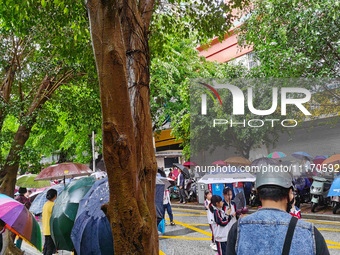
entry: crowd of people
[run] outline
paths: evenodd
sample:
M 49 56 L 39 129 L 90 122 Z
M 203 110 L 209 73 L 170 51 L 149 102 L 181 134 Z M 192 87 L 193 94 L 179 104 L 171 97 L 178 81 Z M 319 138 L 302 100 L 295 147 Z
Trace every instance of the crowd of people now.
M 205 190 L 205 200 L 204 205 L 207 212 L 207 218 L 212 234 L 212 240 L 210 247 L 218 252 L 219 255 L 246 254 L 266 254 L 269 250 L 274 254 L 289 254 L 290 250 L 294 250 L 294 254 L 329 254 L 328 248 L 322 235 L 312 224 L 301 220 L 301 214 L 299 209 L 295 205 L 295 201 L 293 191 L 293 179 L 289 172 L 268 172 L 259 172 L 256 177 L 255 187 L 262 205 L 257 212 L 245 217 L 240 210 L 236 210 L 236 205 L 232 199 L 237 192 L 243 192 L 241 183 L 234 183 L 233 188 L 227 187 L 223 189 L 223 198 L 218 195 L 213 195 L 210 190 Z M 46 195 L 47 201 L 43 207 L 42 218 L 43 232 L 45 239 L 43 250 L 43 255 L 51 255 L 57 250 L 51 237 L 50 226 L 50 220 L 55 199 L 57 198 L 57 191 L 54 189 L 49 189 Z M 31 205 L 28 192 L 26 188 L 19 188 L 18 195 L 14 198 L 28 209 Z M 175 225 L 172 212 L 169 191 L 167 188 L 164 193 L 163 204 L 164 208 L 168 213 L 171 225 Z M 180 194 L 180 203 L 186 203 L 184 191 L 184 178 L 182 171 L 180 169 L 176 182 L 180 190 L 183 190 Z M 0 232 L 4 231 L 6 225 L 0 220 Z M 18 238 L 16 242 L 16 247 L 21 248 L 22 239 Z M 2 238 L 0 241 L 0 252 L 2 247 Z M 171 179 L 172 172 L 168 175 Z
M 204 205 L 207 212 L 208 221 L 212 234 L 212 239 L 211 248 L 217 250 L 219 255 L 246 254 L 267 254 L 269 250 L 273 254 L 290 254 L 291 250 L 295 254 L 329 254 L 328 248 L 322 235 L 312 224 L 301 220 L 300 210 L 296 207 L 293 192 L 293 182 L 291 174 L 286 172 L 275 173 L 269 172 L 258 173 L 256 180 L 256 186 L 262 205 L 258 211 L 246 217 L 236 211 L 235 203 L 231 201 L 233 194 L 231 188 L 227 187 L 223 190 L 223 198 L 217 195 L 212 195 L 211 190 L 206 190 L 205 195 L 206 199 Z

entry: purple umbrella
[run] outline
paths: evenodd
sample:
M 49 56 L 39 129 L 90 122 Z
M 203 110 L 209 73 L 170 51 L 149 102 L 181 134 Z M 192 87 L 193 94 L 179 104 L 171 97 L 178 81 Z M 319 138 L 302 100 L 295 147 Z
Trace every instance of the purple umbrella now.
M 329 157 L 326 155 L 319 155 L 317 156 L 313 159 L 313 163 L 317 165 L 320 164 L 322 164 L 323 161 Z
M 295 152 L 291 155 L 294 157 L 298 159 L 302 160 L 306 157 L 310 160 L 314 159 L 313 158 L 311 155 L 305 152 Z

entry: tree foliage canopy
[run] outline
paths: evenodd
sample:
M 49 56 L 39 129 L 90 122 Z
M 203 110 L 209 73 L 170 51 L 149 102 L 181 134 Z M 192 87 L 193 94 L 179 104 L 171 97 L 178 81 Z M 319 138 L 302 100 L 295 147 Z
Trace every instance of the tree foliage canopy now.
M 20 163 L 23 172 L 28 170 L 28 164 L 35 166 L 36 171 L 40 170 L 39 163 L 42 154 L 48 156 L 55 151 L 63 149 L 67 150 L 71 148 L 70 153 L 77 155 L 81 155 L 80 160 L 85 157 L 80 151 L 85 145 L 79 141 L 79 136 L 83 136 L 86 128 L 89 134 L 93 128 L 98 131 L 100 124 L 93 125 L 94 119 L 98 122 L 100 111 L 94 60 L 91 48 L 85 4 L 80 2 L 74 5 L 71 1 L 9 1 L 1 2 L 0 15 L 0 53 L 1 93 L 0 118 L 1 170 L 9 164 L 14 165 Z M 92 120 L 88 117 L 86 122 L 81 115 L 89 112 L 93 113 L 97 111 Z M 77 115 L 83 124 L 75 120 Z M 31 129 L 33 135 L 26 145 L 26 143 L 31 134 Z M 59 139 L 53 137 L 59 133 Z M 76 133 L 78 137 L 71 139 Z M 87 134 L 85 139 L 89 140 Z M 58 128 L 55 123 L 59 123 Z
M 253 1 L 247 17 L 239 30 L 239 43 L 245 47 L 253 46 L 255 54 L 262 64 L 257 69 L 259 75 L 263 75 L 269 77 L 339 77 L 340 50 L 339 45 L 340 23 L 339 25 L 340 5 L 339 1 L 318 0 L 314 1 L 292 0 L 285 1 L 277 0 Z

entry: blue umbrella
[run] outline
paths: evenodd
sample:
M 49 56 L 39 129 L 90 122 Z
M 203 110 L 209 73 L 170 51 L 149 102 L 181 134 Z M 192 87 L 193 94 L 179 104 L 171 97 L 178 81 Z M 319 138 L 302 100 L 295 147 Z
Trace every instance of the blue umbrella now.
M 108 178 L 106 177 L 95 182 L 95 183 L 86 195 L 82 199 L 79 204 L 79 208 L 77 214 L 71 234 L 71 238 L 78 255 L 79 254 L 114 254 L 112 233 L 109 221 L 101 209 L 101 205 L 109 201 L 109 193 Z
M 40 214 L 42 213 L 44 204 L 47 202 L 46 196 L 47 192 L 49 189 L 53 189 L 57 190 L 58 196 L 63 191 L 64 187 L 64 185 L 55 185 L 46 189 L 41 193 L 37 195 L 37 196 L 32 203 L 30 208 L 29 211 L 36 215 Z
M 108 177 L 96 181 L 92 187 L 79 203 L 79 207 L 71 234 L 71 238 L 77 253 L 78 254 L 114 254 L 112 233 L 109 221 L 101 209 L 101 206 L 109 201 L 109 192 Z M 164 183 L 157 178 L 156 181 L 156 192 L 155 201 L 157 213 L 157 221 L 164 218 L 163 196 L 164 194 Z
M 328 196 L 340 196 L 340 176 L 335 179 L 334 180 L 329 191 Z
M 303 157 L 306 157 L 310 160 L 314 159 L 313 158 L 311 155 L 305 152 L 295 152 L 291 155 L 294 157 L 301 160 L 305 158 Z

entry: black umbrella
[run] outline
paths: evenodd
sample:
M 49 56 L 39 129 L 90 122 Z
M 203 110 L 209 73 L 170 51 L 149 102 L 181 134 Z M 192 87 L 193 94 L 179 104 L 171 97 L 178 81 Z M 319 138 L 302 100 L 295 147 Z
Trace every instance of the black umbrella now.
M 236 205 L 236 209 L 242 209 L 244 207 L 245 203 L 245 199 L 242 192 L 239 193 L 235 196 L 234 201 Z
M 185 178 L 189 179 L 190 178 L 190 174 L 187 168 L 181 164 L 177 163 L 172 164 L 182 170 L 183 173 Z
M 158 174 L 159 172 L 162 177 L 166 177 L 166 175 L 165 171 L 160 168 L 158 168 Z

